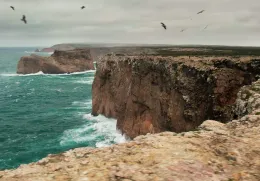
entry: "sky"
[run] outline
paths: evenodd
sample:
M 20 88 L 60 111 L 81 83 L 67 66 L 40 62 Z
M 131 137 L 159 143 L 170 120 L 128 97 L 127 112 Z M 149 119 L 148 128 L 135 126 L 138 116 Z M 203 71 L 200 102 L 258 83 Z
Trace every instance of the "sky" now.
M 260 0 L 72 0 L 0 0 L 0 46 L 4 47 L 23 46 L 39 46 L 43 47 L 61 43 L 118 43 L 165 44 L 182 45 L 189 44 L 222 45 L 260 46 Z M 27 18 L 28 24 L 24 24 L 21 20 L 23 13 Z M 167 30 L 162 29 L 161 22 L 166 24 Z M 206 10 L 201 14 L 197 14 L 200 10 Z M 11 5 L 15 7 L 15 12 L 10 7 Z M 82 10 L 79 8 L 84 5 L 86 8 Z M 184 28 L 185 32 L 179 32 Z M 207 25 L 207 29 L 203 30 Z

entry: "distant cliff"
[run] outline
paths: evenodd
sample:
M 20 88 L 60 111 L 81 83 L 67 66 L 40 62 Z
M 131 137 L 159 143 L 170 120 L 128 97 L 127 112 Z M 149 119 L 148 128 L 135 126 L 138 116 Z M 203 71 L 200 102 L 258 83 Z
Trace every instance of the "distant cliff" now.
M 260 59 L 252 57 L 230 58 L 232 57 L 206 57 L 202 58 L 198 57 L 173 57 L 139 56 L 106 56 L 98 62 L 96 75 L 93 83 L 93 87 L 92 91 L 93 95 L 92 102 L 93 106 L 92 115 L 102 114 L 108 117 L 112 117 L 118 119 L 117 127 L 124 133 L 132 138 L 142 134 L 169 131 L 179 132 L 193 130 L 205 120 L 210 119 L 218 120 L 224 122 L 230 121 L 237 116 L 233 109 L 239 89 L 244 85 L 250 84 L 260 72 Z
M 42 57 L 37 55 L 33 55 L 21 57 L 20 61 L 18 62 L 17 69 L 17 73 L 20 74 L 25 74 L 36 73 L 40 71 L 44 73 L 53 74 L 66 73 L 79 72 L 88 70 L 92 70 L 96 69 L 94 67 L 93 60 L 91 56 L 90 51 L 87 49 L 75 49 L 77 50 L 65 51 L 57 51 L 57 50 L 49 57 Z

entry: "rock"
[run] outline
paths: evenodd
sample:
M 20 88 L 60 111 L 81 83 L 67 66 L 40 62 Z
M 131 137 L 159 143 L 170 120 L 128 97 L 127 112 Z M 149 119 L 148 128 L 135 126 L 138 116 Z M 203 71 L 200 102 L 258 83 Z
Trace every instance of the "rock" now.
M 230 180 L 259 181 L 260 177 L 260 119 L 252 120 L 250 116 L 246 119 L 241 119 L 224 124 L 211 120 L 206 121 L 200 128 L 200 137 L 191 137 L 192 132 L 186 133 L 184 137 L 174 136 L 169 132 L 151 135 L 140 136 L 135 139 L 141 142 L 137 143 L 134 141 L 105 148 L 98 148 L 90 150 L 89 148 L 81 148 L 72 150 L 56 155 L 50 155 L 38 162 L 25 165 L 13 170 L 0 171 L 0 175 L 1 181 L 32 180 L 86 180 L 93 181 L 97 180 L 101 181 L 132 180 L 156 180 L 160 181 L 167 180 L 182 180 L 187 181 L 192 180 L 196 181 L 207 180 Z M 76 158 L 75 155 L 83 155 L 88 153 L 88 160 L 83 157 Z M 111 153 L 111 148 L 116 148 L 117 151 Z M 69 162 L 62 159 L 65 155 Z M 50 162 L 54 158 L 59 162 Z M 227 134 L 218 134 L 223 131 Z M 255 126 L 248 126 L 253 123 Z M 45 164 L 39 164 L 44 161 Z
M 86 165 L 90 162 L 86 160 L 85 160 L 81 162 L 82 165 Z
M 224 127 L 224 124 L 213 120 L 208 120 L 206 121 L 199 126 L 199 128 L 207 131 L 214 131 L 215 133 L 222 134 L 227 134 L 227 132 Z
M 50 48 L 44 48 L 39 52 L 54 52 L 55 50 L 56 49 Z
M 252 114 L 257 116 L 257 114 L 260 115 L 260 81 L 256 81 L 251 85 L 242 87 L 238 94 L 238 99 L 237 97 L 236 103 L 233 107 L 234 109 L 233 111 L 237 118 L 240 118 L 248 114 Z
M 88 70 L 95 70 L 94 66 L 93 61 L 90 54 L 90 51 L 86 49 L 75 49 L 77 50 L 65 51 L 56 51 L 49 57 L 42 57 L 37 55 L 33 55 L 21 57 L 20 61 L 18 62 L 17 69 L 17 73 L 20 74 L 27 74 L 36 73 L 42 71 L 43 73 L 52 74 L 58 74 L 67 73 L 80 72 Z
M 184 57 L 167 57 L 145 56 L 118 56 L 112 55 L 103 57 L 98 63 L 97 70 L 92 89 L 92 114 L 96 116 L 100 114 L 117 119 L 117 128 L 131 138 L 149 133 L 156 133 L 166 131 L 180 132 L 193 130 L 206 120 L 209 119 L 220 121 L 225 123 L 233 119 L 234 115 L 232 106 L 235 104 L 238 92 L 241 87 L 249 84 L 256 79 L 256 75 L 260 73 L 260 65 L 255 63 L 255 58 L 246 58 L 234 59 L 230 57 L 207 58 L 193 57 L 194 60 L 188 59 Z

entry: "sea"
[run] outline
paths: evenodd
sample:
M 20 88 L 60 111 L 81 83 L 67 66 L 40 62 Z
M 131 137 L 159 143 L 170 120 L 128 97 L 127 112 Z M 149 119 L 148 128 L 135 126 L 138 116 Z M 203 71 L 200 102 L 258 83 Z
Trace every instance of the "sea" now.
M 91 115 L 92 103 L 92 94 L 91 90 L 95 74 L 95 70 L 66 74 L 50 75 L 39 72 L 34 74 L 24 75 L 20 75 L 16 74 L 17 64 L 21 56 L 30 55 L 37 47 L 27 47 L 25 48 L 0 48 L 0 170 L 17 168 L 21 165 L 37 161 L 45 157 L 49 154 L 61 153 L 70 149 L 81 147 L 102 147 L 117 143 L 124 143 L 126 139 L 116 128 L 116 120 L 106 118 L 102 115 L 95 117 Z M 50 56 L 50 53 L 37 53 L 43 56 Z

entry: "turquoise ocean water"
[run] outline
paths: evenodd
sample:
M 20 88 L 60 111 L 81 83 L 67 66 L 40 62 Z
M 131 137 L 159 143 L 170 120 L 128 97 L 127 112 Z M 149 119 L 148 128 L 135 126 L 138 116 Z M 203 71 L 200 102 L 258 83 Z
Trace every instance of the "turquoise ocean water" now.
M 24 164 L 36 161 L 50 154 L 59 153 L 73 148 L 89 146 L 94 147 L 101 147 L 116 143 L 124 142 L 125 138 L 116 131 L 116 120 L 106 118 L 102 116 L 95 117 L 91 116 L 91 89 L 95 71 L 90 71 L 65 75 L 46 75 L 39 73 L 21 76 L 16 74 L 16 69 L 17 63 L 21 56 L 28 55 L 37 48 L 0 48 L 0 170 L 13 168 L 17 168 L 20 164 Z M 44 56 L 51 56 L 46 53 L 40 53 Z

